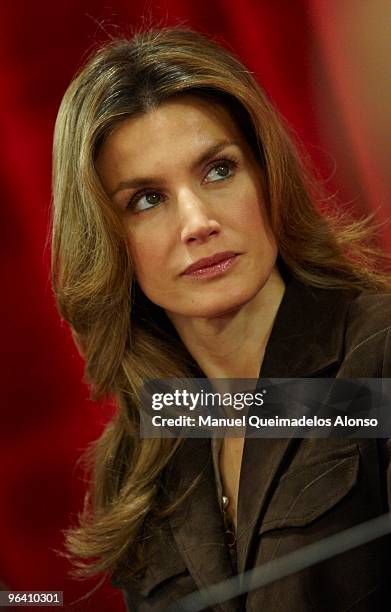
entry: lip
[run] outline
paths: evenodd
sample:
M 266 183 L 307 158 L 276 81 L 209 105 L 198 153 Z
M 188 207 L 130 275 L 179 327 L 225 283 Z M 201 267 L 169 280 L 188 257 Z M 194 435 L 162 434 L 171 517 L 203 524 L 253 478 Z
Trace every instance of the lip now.
M 205 258 L 200 259 L 186 268 L 182 275 L 194 275 L 198 273 L 198 275 L 205 275 L 209 271 L 213 273 L 214 269 L 217 271 L 224 271 L 225 268 L 230 267 L 228 264 L 231 264 L 237 258 L 238 253 L 231 251 L 224 251 Z

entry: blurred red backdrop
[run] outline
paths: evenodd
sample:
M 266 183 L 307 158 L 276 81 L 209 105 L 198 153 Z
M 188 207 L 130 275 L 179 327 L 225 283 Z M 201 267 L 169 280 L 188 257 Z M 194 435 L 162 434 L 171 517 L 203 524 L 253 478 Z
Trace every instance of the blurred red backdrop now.
M 64 90 L 89 49 L 107 38 L 107 34 L 128 33 L 141 26 L 183 24 L 212 35 L 237 53 L 254 73 L 307 149 L 330 190 L 338 193 L 341 202 L 351 202 L 359 215 L 375 210 L 379 221 L 389 217 L 390 188 L 388 177 L 390 120 L 388 111 L 391 101 L 388 75 L 391 52 L 386 25 L 391 16 L 390 5 L 381 0 L 376 3 L 357 3 L 347 0 L 335 3 L 319 0 L 241 0 L 240 4 L 221 0 L 182 1 L 63 0 L 37 3 L 16 1 L 0 4 L 1 85 L 0 112 L 1 138 L 1 263 L 3 324 L 1 431 L 0 581 L 9 589 L 64 590 L 65 609 L 79 611 L 119 611 L 124 609 L 120 593 L 106 584 L 84 600 L 80 600 L 96 583 L 79 583 L 67 577 L 68 564 L 54 552 L 62 544 L 62 533 L 81 507 L 85 484 L 75 463 L 88 442 L 99 435 L 111 409 L 88 401 L 88 389 L 82 382 L 83 366 L 65 325 L 58 318 L 51 290 L 47 238 L 50 204 L 51 142 L 56 113 Z M 385 249 L 391 250 L 391 232 L 385 228 L 380 238 Z

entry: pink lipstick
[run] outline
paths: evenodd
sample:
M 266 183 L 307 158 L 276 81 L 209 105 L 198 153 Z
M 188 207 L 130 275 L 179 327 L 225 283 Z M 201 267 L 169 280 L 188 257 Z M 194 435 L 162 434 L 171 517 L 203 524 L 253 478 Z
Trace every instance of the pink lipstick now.
M 226 252 L 218 253 L 210 257 L 204 258 L 197 261 L 186 269 L 183 274 L 189 276 L 201 278 L 209 278 L 217 276 L 225 272 L 233 266 L 238 258 L 238 254 L 227 250 Z

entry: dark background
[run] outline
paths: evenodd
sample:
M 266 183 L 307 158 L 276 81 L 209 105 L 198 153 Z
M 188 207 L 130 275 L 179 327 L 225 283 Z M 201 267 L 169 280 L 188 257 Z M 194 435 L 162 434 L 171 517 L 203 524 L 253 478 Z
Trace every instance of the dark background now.
M 389 182 L 391 83 L 389 78 L 391 51 L 390 37 L 391 7 L 387 0 L 374 0 L 368 3 L 351 0 L 239 0 L 155 1 L 113 0 L 32 2 L 15 0 L 0 3 L 1 94 L 0 99 L 0 191 L 2 346 L 1 358 L 2 388 L 0 435 L 0 582 L 10 589 L 63 590 L 66 610 L 101 612 L 123 610 L 120 593 L 106 585 L 83 601 L 76 601 L 94 587 L 95 582 L 78 582 L 67 577 L 68 563 L 53 551 L 61 547 L 62 532 L 81 508 L 85 485 L 76 462 L 88 442 L 98 436 L 111 411 L 110 407 L 94 404 L 88 399 L 88 389 L 82 382 L 83 366 L 65 325 L 59 321 L 51 291 L 47 240 L 50 204 L 51 144 L 55 115 L 66 87 L 89 50 L 112 34 L 127 32 L 144 25 L 186 24 L 211 35 L 237 53 L 255 74 L 307 150 L 330 191 L 359 215 L 375 211 L 378 221 L 385 221 L 390 215 L 390 186 Z M 385 227 L 380 236 L 384 249 L 391 252 L 391 230 Z

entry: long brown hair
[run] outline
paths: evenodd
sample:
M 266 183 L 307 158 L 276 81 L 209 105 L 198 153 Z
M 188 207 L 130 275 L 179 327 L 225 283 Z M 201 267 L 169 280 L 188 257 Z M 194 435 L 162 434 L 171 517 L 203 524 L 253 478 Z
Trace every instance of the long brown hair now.
M 112 393 L 118 402 L 116 415 L 89 451 L 92 474 L 90 491 L 78 526 L 67 533 L 67 548 L 82 575 L 118 570 L 133 576 L 142 566 L 142 540 L 139 536 L 148 518 L 168 516 L 174 505 L 163 507 L 159 502 L 159 477 L 181 444 L 177 439 L 139 439 L 139 402 L 141 386 L 145 378 L 188 377 L 202 374 L 163 311 L 148 300 L 137 285 L 121 222 L 99 180 L 95 167 L 95 160 L 102 142 L 118 122 L 151 111 L 172 96 L 190 93 L 212 99 L 229 109 L 256 153 L 265 177 L 266 201 L 272 229 L 278 241 L 280 256 L 293 275 L 308 284 L 320 287 L 351 287 L 377 289 L 387 286 L 387 278 L 373 268 L 374 249 L 363 241 L 369 234 L 367 221 L 345 223 L 343 218 L 321 215 L 316 204 L 321 204 L 320 192 L 297 154 L 287 130 L 253 77 L 233 55 L 207 38 L 192 31 L 167 28 L 138 34 L 132 38 L 112 41 L 95 52 L 70 85 L 63 98 L 55 128 L 53 163 L 53 194 L 54 198 L 52 251 L 53 283 L 60 314 L 69 324 L 85 359 L 85 373 L 95 398 Z

